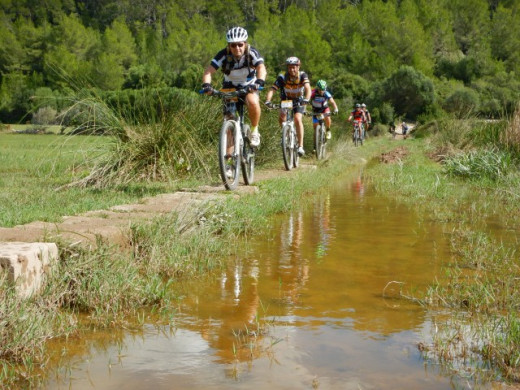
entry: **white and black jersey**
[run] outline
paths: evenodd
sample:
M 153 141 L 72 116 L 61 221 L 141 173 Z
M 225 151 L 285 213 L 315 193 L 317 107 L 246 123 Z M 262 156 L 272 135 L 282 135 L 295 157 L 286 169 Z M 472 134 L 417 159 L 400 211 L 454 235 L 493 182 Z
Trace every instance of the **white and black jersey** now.
M 255 48 L 249 47 L 238 62 L 226 48 L 218 52 L 211 62 L 211 65 L 216 69 L 222 68 L 224 75 L 224 83 L 235 87 L 248 85 L 253 83 L 256 79 L 256 67 L 260 64 L 264 63 L 264 60 Z

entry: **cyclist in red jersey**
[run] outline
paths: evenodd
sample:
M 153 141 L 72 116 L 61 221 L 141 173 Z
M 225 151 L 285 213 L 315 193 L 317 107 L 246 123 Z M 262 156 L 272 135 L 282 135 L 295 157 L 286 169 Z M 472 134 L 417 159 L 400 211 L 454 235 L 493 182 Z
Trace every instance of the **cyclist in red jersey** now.
M 352 111 L 348 119 L 348 121 L 353 123 L 357 121 L 360 126 L 365 122 L 366 122 L 366 117 L 365 113 L 362 109 L 361 105 L 358 102 L 355 106 L 355 110 Z M 353 133 L 354 135 L 354 131 L 353 129 Z

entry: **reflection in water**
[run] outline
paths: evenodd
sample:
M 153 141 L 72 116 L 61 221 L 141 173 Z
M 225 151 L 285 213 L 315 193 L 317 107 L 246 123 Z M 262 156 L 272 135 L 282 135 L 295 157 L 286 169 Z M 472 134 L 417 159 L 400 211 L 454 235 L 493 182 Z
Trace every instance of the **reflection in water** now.
M 423 308 L 404 301 L 383 297 L 383 290 L 391 280 L 402 282 L 407 289 L 423 288 L 438 271 L 439 258 L 448 256 L 447 244 L 440 226 L 418 223 L 416 216 L 407 209 L 374 195 L 364 183 L 362 171 L 340 186 L 318 197 L 311 206 L 276 219 L 268 234 L 250 243 L 252 250 L 246 255 L 233 258 L 228 268 L 209 280 L 181 282 L 176 286 L 182 299 L 177 308 L 175 336 L 148 329 L 140 342 L 127 337 L 123 353 L 114 348 L 99 354 L 88 366 L 89 376 L 87 380 L 85 364 L 71 372 L 73 388 L 103 388 L 226 389 L 230 388 L 281 389 L 319 388 L 324 389 L 453 389 L 452 379 L 432 366 L 425 366 L 416 344 L 429 330 L 429 321 Z M 105 362 L 117 353 L 124 356 L 119 365 L 107 370 Z M 264 316 L 275 324 L 263 334 L 257 325 Z M 237 333 L 246 334 L 245 348 L 237 350 Z

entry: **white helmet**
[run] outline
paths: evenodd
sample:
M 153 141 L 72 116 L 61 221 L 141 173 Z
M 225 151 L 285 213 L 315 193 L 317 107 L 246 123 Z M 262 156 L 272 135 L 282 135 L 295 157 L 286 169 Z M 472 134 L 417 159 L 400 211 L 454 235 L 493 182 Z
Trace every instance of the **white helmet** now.
M 234 27 L 230 29 L 229 29 L 227 33 L 226 34 L 226 38 L 228 43 L 241 42 L 245 42 L 248 38 L 248 34 L 246 30 L 244 28 L 240 27 Z
M 300 65 L 300 61 L 299 58 L 295 57 L 290 57 L 286 59 L 286 65 Z
M 362 103 L 361 106 L 362 108 L 366 108 L 367 107 L 365 103 Z

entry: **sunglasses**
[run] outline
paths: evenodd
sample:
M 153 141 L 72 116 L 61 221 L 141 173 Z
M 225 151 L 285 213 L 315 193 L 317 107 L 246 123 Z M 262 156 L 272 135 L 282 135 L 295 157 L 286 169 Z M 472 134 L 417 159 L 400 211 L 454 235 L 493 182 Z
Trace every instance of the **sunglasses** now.
M 244 43 L 232 43 L 231 42 L 230 47 L 234 48 L 238 47 L 240 48 L 244 47 Z

